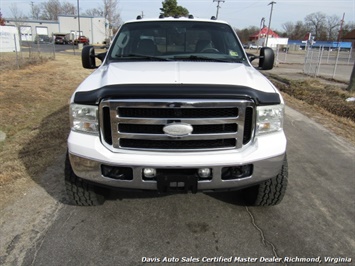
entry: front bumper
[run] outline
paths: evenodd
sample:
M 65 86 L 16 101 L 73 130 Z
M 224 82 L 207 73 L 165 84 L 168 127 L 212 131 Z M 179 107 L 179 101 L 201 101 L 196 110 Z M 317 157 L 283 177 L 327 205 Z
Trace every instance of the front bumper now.
M 208 180 L 198 180 L 198 191 L 208 191 L 228 189 L 236 189 L 251 186 L 276 176 L 280 172 L 286 151 L 286 139 L 283 132 L 279 132 L 257 137 L 251 145 L 239 150 L 232 150 L 208 152 L 177 152 L 173 153 L 165 152 L 150 152 L 122 151 L 118 153 L 114 153 L 110 151 L 102 145 L 98 136 L 92 136 L 75 132 L 71 132 L 68 141 L 68 148 L 71 165 L 75 174 L 82 178 L 105 186 L 129 189 L 157 190 L 157 182 L 153 180 L 148 180 L 144 179 L 142 173 L 144 168 L 184 169 L 199 168 L 207 167 L 212 169 L 212 177 Z M 119 180 L 106 177 L 102 175 L 101 165 L 133 168 L 133 180 Z M 235 166 L 249 165 L 253 165 L 253 170 L 252 175 L 238 179 L 222 180 L 222 168 L 226 167 Z

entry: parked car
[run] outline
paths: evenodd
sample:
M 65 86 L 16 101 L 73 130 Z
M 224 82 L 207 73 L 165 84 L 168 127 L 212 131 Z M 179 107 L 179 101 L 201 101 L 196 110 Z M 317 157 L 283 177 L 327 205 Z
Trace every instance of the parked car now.
M 70 42 L 63 36 L 55 36 L 55 44 L 67 44 Z
M 83 43 L 84 45 L 88 45 L 90 43 L 89 38 L 88 38 L 84 36 L 79 36 L 79 38 L 74 40 L 74 45 L 77 45 L 79 43 Z
M 249 49 L 261 49 L 262 47 L 262 46 L 254 44 L 249 44 Z
M 35 43 L 50 43 L 51 41 L 50 37 L 47 35 L 36 35 L 34 42 Z

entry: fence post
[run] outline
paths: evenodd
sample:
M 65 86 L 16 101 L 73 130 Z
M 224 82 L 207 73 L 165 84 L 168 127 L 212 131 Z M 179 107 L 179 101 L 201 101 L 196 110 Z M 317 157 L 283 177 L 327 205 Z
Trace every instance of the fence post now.
M 323 47 L 322 45 L 321 50 L 319 53 L 318 63 L 315 73 L 315 77 L 319 76 L 319 72 L 321 64 L 321 62 L 324 50 L 324 45 Z
M 328 47 L 328 51 L 327 60 L 327 65 L 329 63 L 329 59 L 330 55 L 331 47 Z
M 53 36 L 54 36 L 52 31 L 52 38 L 53 53 L 53 59 L 55 59 L 56 53 L 56 52 L 55 49 L 56 51 L 55 46 L 55 38 Z
M 338 47 L 337 52 L 337 54 L 334 67 L 333 74 L 332 78 L 334 79 L 335 77 L 337 66 L 339 57 L 340 47 Z
M 20 68 L 18 56 L 17 45 L 16 35 L 14 33 L 14 43 L 15 47 L 16 59 L 17 68 L 19 69 Z
M 276 48 L 276 64 L 280 63 L 279 62 L 279 47 L 277 46 L 279 46 L 277 43 Z
M 308 75 L 312 74 L 311 73 L 312 67 L 312 63 L 314 51 L 315 50 L 309 47 L 307 50 L 305 61 L 304 73 Z M 308 71 L 306 70 L 306 66 L 308 65 Z M 308 64 L 307 63 L 308 61 Z
M 306 60 L 308 60 L 309 50 L 310 49 L 305 48 L 305 59 L 304 64 L 303 73 L 307 74 L 306 69 L 308 61 Z

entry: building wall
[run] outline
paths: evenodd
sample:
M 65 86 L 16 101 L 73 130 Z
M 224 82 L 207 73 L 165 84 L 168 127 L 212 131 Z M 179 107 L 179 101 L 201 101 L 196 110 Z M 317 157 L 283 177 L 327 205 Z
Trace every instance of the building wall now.
M 111 35 L 110 32 L 110 31 L 107 26 L 108 24 L 105 19 L 106 18 L 100 17 L 94 17 L 96 18 L 92 18 L 92 33 L 94 37 L 93 40 L 94 40 L 93 43 L 96 44 L 101 44 Z M 100 36 L 99 37 L 99 38 L 96 37 Z
M 37 34 L 37 31 L 42 32 L 46 31 L 48 34 L 48 36 L 52 36 L 53 31 L 54 32 L 58 32 L 59 28 L 59 24 L 57 21 L 35 20 L 11 20 L 11 19 L 6 21 L 6 25 L 9 26 L 14 26 L 18 28 L 19 28 L 19 32 L 21 32 L 21 40 L 34 41 Z
M 38 30 L 41 30 L 41 32 L 47 32 L 49 37 L 54 37 L 52 36 L 59 33 L 62 34 L 71 34 L 69 38 L 73 40 L 80 35 L 84 35 L 89 38 L 91 44 L 102 44 L 106 38 L 105 28 L 108 23 L 105 23 L 106 21 L 104 17 L 98 17 L 80 16 L 80 34 L 79 33 L 79 25 L 77 16 L 67 16 L 58 16 L 58 21 L 36 20 L 12 20 L 10 19 L 6 21 L 6 26 L 14 26 L 19 28 L 19 30 L 22 34 L 22 40 L 33 41 L 35 40 Z
M 89 38 L 91 44 L 101 44 L 105 39 L 105 18 L 101 17 L 96 17 L 80 16 L 80 35 L 83 35 Z M 79 35 L 78 30 L 79 32 L 79 24 L 77 16 L 59 16 L 58 18 L 60 30 L 59 28 L 59 33 L 72 33 L 72 35 L 75 35 L 75 39 Z
M 271 47 L 271 48 L 275 48 L 279 45 L 287 45 L 288 41 L 288 38 L 271 38 L 269 37 L 267 41 L 268 42 L 266 45 L 266 38 L 261 38 L 258 40 L 256 42 L 257 45 Z

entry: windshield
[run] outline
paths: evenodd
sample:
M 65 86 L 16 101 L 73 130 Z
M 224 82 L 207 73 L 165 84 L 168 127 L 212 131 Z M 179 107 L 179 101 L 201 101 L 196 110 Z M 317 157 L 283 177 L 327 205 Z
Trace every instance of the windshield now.
M 153 21 L 151 22 L 146 22 L 128 23 L 122 26 L 111 47 L 109 54 L 109 59 L 114 60 L 207 60 L 227 62 L 237 62 L 246 61 L 243 50 L 240 45 L 235 34 L 230 26 L 225 24 L 219 23 L 188 21 Z

